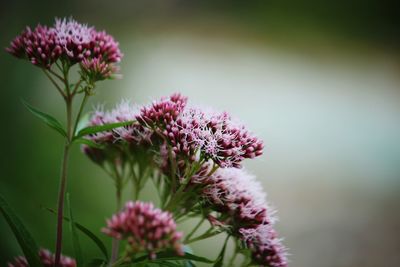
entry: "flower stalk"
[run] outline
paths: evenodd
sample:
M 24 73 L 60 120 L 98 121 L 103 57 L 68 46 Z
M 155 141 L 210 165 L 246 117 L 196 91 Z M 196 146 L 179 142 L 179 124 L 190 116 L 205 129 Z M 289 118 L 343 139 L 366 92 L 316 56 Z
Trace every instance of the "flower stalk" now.
M 63 159 L 62 162 L 59 191 L 58 198 L 57 221 L 56 247 L 55 260 L 55 266 L 59 266 L 61 257 L 62 243 L 63 219 L 65 195 L 67 179 L 68 162 L 69 160 L 70 148 L 72 137 L 73 137 L 72 132 L 72 99 L 69 95 L 66 100 L 67 130 L 67 135 L 64 147 Z

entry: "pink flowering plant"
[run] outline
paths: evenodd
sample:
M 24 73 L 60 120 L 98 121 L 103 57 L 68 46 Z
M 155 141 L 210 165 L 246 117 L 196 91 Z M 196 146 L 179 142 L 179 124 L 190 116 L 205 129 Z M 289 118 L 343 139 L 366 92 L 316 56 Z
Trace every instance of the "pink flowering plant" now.
M 176 93 L 140 107 L 128 101 L 121 101 L 114 109 L 107 111 L 100 107 L 89 113 L 89 119 L 84 121 L 82 114 L 89 97 L 95 92 L 96 84 L 103 80 L 118 77 L 118 64 L 122 57 L 118 44 L 111 35 L 70 19 L 57 19 L 52 27 L 38 25 L 33 29 L 28 27 L 12 41 L 6 51 L 16 57 L 27 60 L 42 70 L 64 100 L 66 108 L 66 126 L 62 125 L 57 119 L 25 103 L 30 111 L 63 136 L 65 140 L 57 208 L 51 211 L 57 215 L 56 241 L 54 253 L 38 247 L 34 240 L 4 199 L 0 196 L 0 210 L 16 236 L 24 254 L 8 264 L 9 267 L 36 266 L 170 266 L 195 266 L 198 262 L 215 266 L 258 266 L 281 267 L 287 266 L 286 250 L 274 229 L 276 219 L 260 183 L 256 178 L 242 167 L 242 161 L 260 156 L 263 152 L 263 142 L 244 126 L 225 112 L 220 112 L 190 105 L 186 96 Z M 112 239 L 110 248 L 101 242 L 96 234 L 75 221 L 70 206 L 67 216 L 64 211 L 65 199 L 69 205 L 69 198 L 66 189 L 68 163 L 70 148 L 78 143 L 83 153 L 94 163 L 104 170 L 114 183 L 116 212 L 107 219 L 101 232 Z M 190 244 L 218 235 L 225 235 L 225 240 L 216 259 L 211 259 L 195 255 L 190 248 Z M 104 256 L 100 259 L 90 260 L 84 258 L 77 234 L 83 234 L 92 239 Z M 62 255 L 64 221 L 69 223 L 74 250 L 73 258 Z M 143 187 L 154 186 L 158 194 L 154 202 L 159 205 L 140 201 Z M 187 234 L 178 230 L 179 224 L 194 217 L 197 222 Z M 234 250 L 229 260 L 225 258 L 225 252 L 229 239 L 233 244 Z M 130 199 L 123 205 L 122 192 L 130 187 L 132 192 Z M 74 101 L 81 101 L 78 110 L 72 110 Z M 208 230 L 199 234 L 200 227 L 208 224 Z M 78 72 L 78 80 L 72 80 L 71 72 Z

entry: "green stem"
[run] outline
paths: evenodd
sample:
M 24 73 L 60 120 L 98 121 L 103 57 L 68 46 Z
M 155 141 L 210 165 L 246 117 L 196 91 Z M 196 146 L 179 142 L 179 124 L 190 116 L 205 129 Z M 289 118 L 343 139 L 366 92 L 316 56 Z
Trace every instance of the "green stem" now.
M 119 173 L 117 168 L 115 164 L 114 165 L 115 178 L 116 190 L 116 194 L 117 212 L 119 212 L 121 208 L 122 192 L 122 185 L 123 179 Z M 112 243 L 112 249 L 111 256 L 110 265 L 117 261 L 119 250 L 119 240 L 115 238 L 113 238 Z
M 130 157 L 129 166 L 130 164 L 130 170 L 132 178 L 133 184 L 133 200 L 137 200 L 139 198 L 140 190 L 141 190 L 140 185 L 140 179 L 143 177 L 138 177 L 138 175 L 136 173 L 134 166 L 134 159 Z
M 64 81 L 64 78 L 60 76 L 60 75 L 53 71 L 54 70 L 49 69 L 48 71 L 62 81 Z
M 45 69 L 42 69 L 45 74 L 56 88 L 66 101 L 66 99 L 67 97 L 63 90 L 61 88 L 57 83 Z
M 193 235 L 199 228 L 205 220 L 204 216 L 193 229 L 187 236 L 185 239 L 184 243 L 186 243 Z
M 122 257 L 113 263 L 111 262 L 109 266 L 112 267 L 114 267 L 119 266 L 125 262 L 126 262 L 126 256 L 124 256 Z
M 184 197 L 188 192 L 184 191 L 189 183 L 192 177 L 201 167 L 204 163 L 205 162 L 203 158 L 200 158 L 200 160 L 193 163 L 194 164 L 190 167 L 190 171 L 185 173 L 185 176 L 182 183 L 180 185 L 178 189 L 174 194 L 172 191 L 173 195 L 169 200 L 164 209 L 169 211 L 173 211 L 174 209 Z M 209 175 L 216 171 L 217 167 L 214 166 Z M 173 181 L 175 181 L 174 177 L 173 176 Z
M 168 151 L 171 167 L 171 173 L 170 175 L 172 179 L 171 182 L 171 193 L 174 193 L 176 190 L 176 163 L 174 157 L 173 159 L 172 149 L 170 145 L 168 143 Z
M 74 87 L 73 92 L 72 90 L 72 95 L 75 95 L 77 92 L 81 83 L 82 83 L 82 80 L 79 80 Z M 88 92 L 85 92 L 85 94 L 88 94 Z
M 234 252 L 231 257 L 227 266 L 232 267 L 230 266 L 234 266 L 233 264 L 238 254 L 238 245 L 239 244 L 235 243 L 235 248 Z
M 216 231 L 218 232 L 214 232 L 206 231 L 205 233 L 195 238 L 189 240 L 185 242 L 184 243 L 184 244 L 188 244 L 198 241 L 208 238 L 212 237 L 221 233 L 222 232 Z
M 60 266 L 60 261 L 62 246 L 62 240 L 63 218 L 64 204 L 66 187 L 67 179 L 67 175 L 68 163 L 70 151 L 70 143 L 72 139 L 72 100 L 69 96 L 66 100 L 67 124 L 67 139 L 65 143 L 62 164 L 60 182 L 58 198 L 58 202 L 57 225 L 57 239 L 56 243 L 55 264 L 56 267 Z
M 87 101 L 89 95 L 86 92 L 82 100 L 78 113 L 76 118 L 74 127 L 73 132 L 75 136 L 76 132 L 79 122 L 83 109 Z

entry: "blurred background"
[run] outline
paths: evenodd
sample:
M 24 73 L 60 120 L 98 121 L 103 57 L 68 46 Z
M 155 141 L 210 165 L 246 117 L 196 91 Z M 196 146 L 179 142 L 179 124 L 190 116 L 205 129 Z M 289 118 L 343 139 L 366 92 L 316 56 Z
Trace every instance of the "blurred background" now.
M 87 109 L 100 102 L 110 108 L 123 97 L 141 103 L 178 91 L 190 97 L 191 103 L 207 105 L 227 111 L 238 117 L 266 142 L 265 155 L 244 165 L 261 180 L 272 204 L 278 209 L 279 220 L 277 227 L 290 253 L 291 266 L 306 267 L 399 266 L 400 262 L 400 77 L 399 72 L 400 10 L 395 1 L 201 1 L 163 0 L 123 1 L 2 1 L 0 13 L 0 46 L 5 47 L 27 25 L 52 24 L 54 17 L 72 16 L 78 20 L 108 31 L 118 40 L 125 55 L 121 65 L 122 80 L 102 82 Z M 21 104 L 21 98 L 62 120 L 64 112 L 62 100 L 40 70 L 1 51 L 0 55 L 1 109 L 0 192 L 24 221 L 40 245 L 54 250 L 55 236 L 55 216 L 43 210 L 41 206 L 54 208 L 58 189 L 59 168 L 63 143 L 60 137 L 31 115 Z M 112 181 L 75 147 L 72 156 L 68 189 L 71 197 L 76 219 L 110 243 L 99 231 L 115 208 Z M 0 217 L 0 266 L 21 252 L 9 226 Z M 198 255 L 216 257 L 221 241 L 218 237 L 212 242 L 200 242 L 192 246 Z M 98 249 L 82 235 L 86 257 L 100 257 Z M 71 241 L 66 234 L 64 253 L 72 255 Z M 154 192 L 150 190 L 142 197 L 152 200 Z

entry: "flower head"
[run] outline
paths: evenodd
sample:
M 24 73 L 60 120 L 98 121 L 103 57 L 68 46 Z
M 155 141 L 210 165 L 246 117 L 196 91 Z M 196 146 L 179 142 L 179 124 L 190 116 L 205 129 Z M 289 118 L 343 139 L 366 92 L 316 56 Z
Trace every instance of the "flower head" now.
M 148 148 L 152 143 L 153 132 L 149 129 L 144 127 L 135 121 L 138 113 L 138 108 L 133 105 L 130 101 L 123 100 L 113 109 L 109 111 L 104 111 L 102 107 L 98 107 L 92 114 L 89 120 L 88 126 L 100 126 L 106 124 L 132 121 L 132 124 L 106 131 L 100 132 L 87 136 L 86 138 L 102 147 L 102 149 L 90 147 L 86 145 L 83 146 L 83 152 L 88 155 L 91 159 L 97 163 L 102 163 L 108 156 L 115 156 L 121 158 L 129 157 L 129 155 L 123 155 L 123 153 L 135 153 L 140 145 L 140 147 Z M 129 149 L 131 150 L 123 152 L 125 147 L 131 148 Z
M 10 47 L 6 48 L 6 51 L 15 56 L 19 58 L 26 58 L 34 65 L 46 68 L 50 68 L 53 63 L 61 56 L 62 52 L 62 48 L 56 42 L 54 31 L 45 26 L 38 25 L 34 30 L 28 27 L 18 36 L 11 42 Z
M 242 161 L 246 158 L 253 158 L 262 154 L 263 146 L 263 142 L 248 131 L 244 126 L 237 123 L 225 112 L 221 113 L 192 107 L 186 107 L 187 102 L 187 98 L 179 94 L 173 94 L 172 96 L 162 98 L 148 106 L 144 106 L 137 117 L 137 119 L 142 125 L 150 127 L 162 134 L 173 150 L 174 154 L 182 154 L 192 159 L 195 151 L 199 151 L 207 159 L 211 159 L 221 167 L 240 167 Z
M 239 230 L 242 239 L 245 243 L 252 253 L 252 258 L 254 262 L 262 266 L 279 267 L 284 267 L 288 266 L 287 253 L 286 248 L 282 244 L 281 239 L 278 238 L 276 232 L 270 224 L 262 224 L 256 228 L 246 229 L 244 228 Z
M 42 248 L 39 252 L 39 256 L 40 260 L 44 267 L 53 267 L 55 263 L 55 258 L 53 254 L 49 251 Z M 25 257 L 21 256 L 15 258 L 13 262 L 8 262 L 8 267 L 29 267 L 29 265 Z M 76 267 L 76 263 L 74 259 L 65 256 L 61 256 L 60 265 L 60 267 Z
M 83 74 L 88 75 L 89 80 L 93 82 L 111 77 L 118 69 L 114 64 L 120 61 L 123 55 L 119 49 L 119 45 L 112 36 L 107 34 L 105 31 L 97 32 L 94 27 L 90 27 L 86 24 L 82 24 L 71 18 L 67 19 L 66 18 L 60 19 L 56 18 L 54 26 L 49 28 L 45 26 L 38 25 L 34 30 L 28 27 L 18 36 L 12 41 L 6 51 L 19 58 L 26 58 L 32 62 L 32 64 L 49 69 L 59 58 L 65 63 L 71 65 L 82 62 L 81 68 Z
M 85 58 L 90 56 L 91 52 L 89 48 L 90 43 L 92 39 L 92 33 L 95 29 L 93 27 L 89 27 L 85 24 L 78 23 L 78 22 L 71 18 L 67 19 L 66 18 L 60 19 L 57 18 L 54 25 L 54 30 L 56 38 L 56 42 L 63 48 L 65 53 L 72 62 L 80 62 Z
M 84 58 L 81 63 L 81 69 L 91 83 L 98 81 L 110 78 L 112 78 L 114 74 L 118 71 L 118 67 L 112 64 L 110 64 L 105 61 L 100 57 L 96 58 Z
M 163 130 L 167 125 L 171 125 L 177 118 L 184 109 L 188 99 L 177 92 L 169 97 L 164 97 L 157 101 L 155 101 L 149 105 L 142 108 L 137 116 L 137 120 L 144 125 L 155 126 L 161 127 Z
M 227 222 L 232 226 L 234 230 L 243 227 L 254 227 L 260 224 L 267 223 L 273 223 L 275 220 L 272 209 L 269 206 L 266 200 L 266 195 L 262 189 L 261 185 L 254 176 L 242 169 L 232 168 L 223 168 L 217 170 L 214 174 L 202 181 L 202 183 L 206 185 L 203 190 L 203 195 L 208 204 L 217 211 L 230 214 L 230 217 Z
M 138 202 L 130 202 L 126 203 L 124 210 L 116 214 L 110 219 L 107 222 L 107 227 L 103 229 L 103 232 L 112 237 L 119 239 L 126 239 L 128 242 L 133 253 L 140 252 L 145 252 L 149 253 L 150 258 L 154 258 L 157 252 L 164 249 L 174 249 L 178 255 L 183 255 L 183 248 L 181 242 L 182 233 L 176 231 L 176 224 L 173 219 L 171 213 L 163 211 L 154 207 L 152 203 Z
M 96 58 L 101 57 L 105 62 L 110 63 L 115 63 L 120 62 L 123 55 L 119 48 L 119 43 L 115 41 L 113 37 L 104 31 L 97 32 L 93 30 L 90 46 L 92 56 Z
M 262 154 L 263 146 L 263 142 L 248 131 L 244 126 L 234 122 L 228 113 L 224 112 L 220 113 L 213 111 L 196 108 L 189 108 L 178 118 L 177 125 L 189 138 L 195 147 L 199 147 L 206 157 L 213 159 L 220 167 L 241 167 L 240 163 L 246 158 L 253 158 Z

